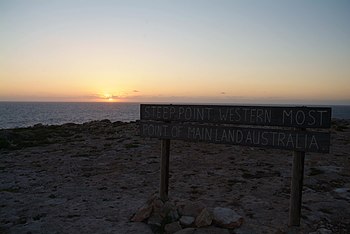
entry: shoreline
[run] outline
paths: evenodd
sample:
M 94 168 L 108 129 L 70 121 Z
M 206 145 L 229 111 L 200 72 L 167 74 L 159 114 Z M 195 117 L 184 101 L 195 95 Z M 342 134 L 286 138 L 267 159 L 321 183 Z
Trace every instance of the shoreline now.
M 158 191 L 159 175 L 160 141 L 156 139 L 144 138 L 139 137 L 138 121 L 126 122 L 103 120 L 78 124 L 68 123 L 60 125 L 37 125 L 26 128 L 0 129 L 0 176 L 1 180 L 0 193 L 0 232 L 9 233 L 45 232 L 76 233 L 80 232 L 91 233 L 151 233 L 148 225 L 144 223 L 133 223 L 128 220 L 150 196 Z M 202 202 L 210 208 L 220 206 L 232 208 L 244 218 L 244 224 L 234 233 L 285 233 L 287 229 L 292 152 L 284 150 L 178 141 L 174 140 L 171 144 L 170 157 L 170 176 L 169 197 L 176 203 L 186 201 Z M 308 153 L 305 159 L 304 183 L 302 213 L 300 233 L 308 233 L 323 229 L 338 233 L 350 232 L 350 170 L 350 120 L 332 119 L 330 154 Z

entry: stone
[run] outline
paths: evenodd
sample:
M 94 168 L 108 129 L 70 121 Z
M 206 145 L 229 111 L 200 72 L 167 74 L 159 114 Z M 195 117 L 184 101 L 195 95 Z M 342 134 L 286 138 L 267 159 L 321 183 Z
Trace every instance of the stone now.
M 171 210 L 167 212 L 167 216 L 165 217 L 167 217 L 169 221 L 173 222 L 178 221 L 180 217 L 177 211 L 178 210 Z
M 337 196 L 346 200 L 350 200 L 350 188 L 337 188 L 332 191 L 336 192 Z
M 249 234 L 266 233 L 280 234 L 282 233 L 274 232 L 274 230 L 268 230 L 261 228 L 263 226 L 256 225 L 252 225 L 248 224 L 250 225 L 243 225 L 240 227 L 236 229 L 234 229 L 234 233 L 237 234 Z M 284 234 L 293 234 L 293 232 L 289 231 L 288 232 L 284 232 Z
M 136 223 L 130 223 L 130 225 L 126 228 L 125 233 L 132 234 L 140 234 L 138 233 L 147 234 L 152 234 L 154 233 L 148 225 L 144 223 L 138 222 Z M 114 232 L 110 232 L 108 233 L 112 233 Z
M 163 212 L 164 205 L 163 201 L 162 201 L 158 198 L 156 198 L 151 201 L 153 209 L 153 212 L 158 213 L 159 213 L 159 214 Z
M 170 201 L 166 201 L 164 204 L 163 209 L 163 213 L 168 217 L 171 222 L 173 222 L 177 221 L 180 217 L 178 213 L 176 205 L 172 202 Z
M 211 225 L 212 221 L 212 215 L 205 207 L 197 217 L 196 217 L 195 221 L 195 225 L 198 227 L 203 227 Z
M 157 213 L 152 213 L 152 214 L 149 218 L 147 222 L 149 225 L 161 227 L 163 221 L 163 217 L 159 216 L 161 215 Z
M 333 232 L 332 231 L 325 228 L 321 228 L 317 230 L 317 233 L 320 234 L 332 234 Z
M 142 222 L 150 217 L 150 216 L 152 212 L 152 205 L 146 204 L 140 208 L 131 219 L 131 221 L 136 222 Z
M 180 226 L 179 222 L 175 222 L 167 224 L 166 224 L 164 229 L 165 231 L 165 233 L 170 234 L 176 233 L 177 232 L 182 229 L 181 224 Z
M 158 215 L 163 218 L 167 215 L 163 212 L 164 208 L 164 204 L 156 194 L 154 194 L 147 200 L 146 204 L 141 207 L 131 219 L 131 221 L 136 222 L 142 222 L 149 218 L 153 212 L 156 216 Z
M 131 221 L 136 222 L 142 222 L 149 218 L 151 216 L 152 212 L 158 215 L 162 215 L 162 211 L 164 206 L 164 204 L 156 194 L 154 194 L 147 200 L 146 204 L 141 207 L 131 219 Z M 166 215 L 163 215 L 163 219 L 165 216 Z
M 194 217 L 190 216 L 182 216 L 179 221 L 180 221 L 180 224 L 186 227 L 188 227 L 192 225 L 194 223 L 195 219 Z
M 213 209 L 213 222 L 217 225 L 224 228 L 229 228 L 231 229 L 236 228 L 242 225 L 243 221 L 243 217 L 238 214 L 233 210 L 229 208 L 217 207 Z
M 203 203 L 199 202 L 192 202 L 186 201 L 186 202 L 178 204 L 178 209 L 181 216 L 191 216 L 195 217 L 198 216 L 205 207 L 205 206 Z
M 177 209 L 176 205 L 172 202 L 168 200 L 168 202 L 167 200 L 164 204 L 163 210 L 164 208 L 165 212 L 169 212 L 171 210 L 177 210 Z
M 184 229 L 183 229 L 179 231 L 178 231 L 175 233 L 173 234 L 194 234 L 196 230 L 195 228 L 186 228 Z
M 308 234 L 332 234 L 333 232 L 332 231 L 325 228 L 321 228 L 319 230 L 318 228 L 315 232 L 311 232 Z
M 209 226 L 211 227 L 206 227 L 197 229 L 193 234 L 230 234 L 229 230 L 227 229 L 225 229 L 217 227 Z

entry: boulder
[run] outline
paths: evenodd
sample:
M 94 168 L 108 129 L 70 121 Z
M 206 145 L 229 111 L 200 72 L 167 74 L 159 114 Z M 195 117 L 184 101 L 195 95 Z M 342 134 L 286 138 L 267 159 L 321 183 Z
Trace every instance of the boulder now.
M 238 214 L 233 210 L 229 208 L 217 207 L 213 209 L 213 223 L 217 225 L 224 228 L 229 228 L 231 229 L 239 227 L 243 222 L 243 217 Z
M 211 225 L 212 221 L 212 215 L 205 207 L 197 217 L 196 217 L 195 221 L 195 225 L 198 227 L 203 227 Z

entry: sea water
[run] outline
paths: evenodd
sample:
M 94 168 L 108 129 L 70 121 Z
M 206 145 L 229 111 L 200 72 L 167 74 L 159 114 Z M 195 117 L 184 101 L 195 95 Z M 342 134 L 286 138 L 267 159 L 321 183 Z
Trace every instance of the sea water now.
M 82 103 L 52 102 L 0 102 L 0 128 L 11 128 L 32 126 L 39 123 L 46 125 L 54 125 L 68 123 L 82 123 L 94 120 L 108 119 L 113 122 L 116 121 L 122 121 L 127 122 L 139 119 L 139 104 L 135 103 L 86 103 L 88 102 Z
M 59 102 L 0 102 L 0 129 L 34 126 L 33 125 L 40 123 L 46 125 L 54 125 L 68 123 L 82 123 L 95 120 L 109 119 L 111 122 L 118 121 L 128 122 L 138 120 L 140 117 L 140 103 L 119 103 L 115 102 L 107 103 L 96 102 L 92 103 L 82 102 L 77 103 Z M 333 106 L 329 106 L 332 108 L 332 118 L 350 119 L 350 106 L 344 106 L 337 105 Z

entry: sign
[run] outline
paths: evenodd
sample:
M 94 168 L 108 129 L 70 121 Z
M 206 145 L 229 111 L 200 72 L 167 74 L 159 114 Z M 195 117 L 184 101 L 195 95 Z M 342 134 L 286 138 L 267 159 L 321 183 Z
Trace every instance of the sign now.
M 305 128 L 329 128 L 331 123 L 331 108 L 321 107 L 288 107 L 254 106 L 236 106 L 214 105 L 163 105 L 141 104 L 141 120 L 166 121 L 188 122 L 211 123 L 250 125 L 279 126 Z
M 209 142 L 213 143 L 263 147 L 293 150 L 293 158 L 289 215 L 289 226 L 300 226 L 302 195 L 305 152 L 311 152 L 328 153 L 330 142 L 330 132 L 324 132 L 306 131 L 306 128 L 330 128 L 331 122 L 331 108 L 319 107 L 282 107 L 260 106 L 235 106 L 213 105 L 159 105 L 141 104 L 140 116 L 141 114 L 140 130 L 141 136 L 148 137 L 153 137 L 162 139 L 161 149 L 160 172 L 160 198 L 165 202 L 168 198 L 170 139 L 193 141 Z M 259 125 L 263 127 L 257 128 L 253 127 L 253 125 Z M 247 127 L 237 126 L 238 125 L 251 125 Z
M 140 130 L 143 137 L 151 137 L 163 139 L 171 139 L 195 141 L 222 144 L 227 144 L 251 146 L 274 148 L 310 152 L 316 152 L 329 153 L 329 148 L 330 134 L 322 132 L 296 131 L 262 128 L 246 128 L 227 126 L 221 126 L 197 124 L 181 124 L 149 122 L 141 122 Z

